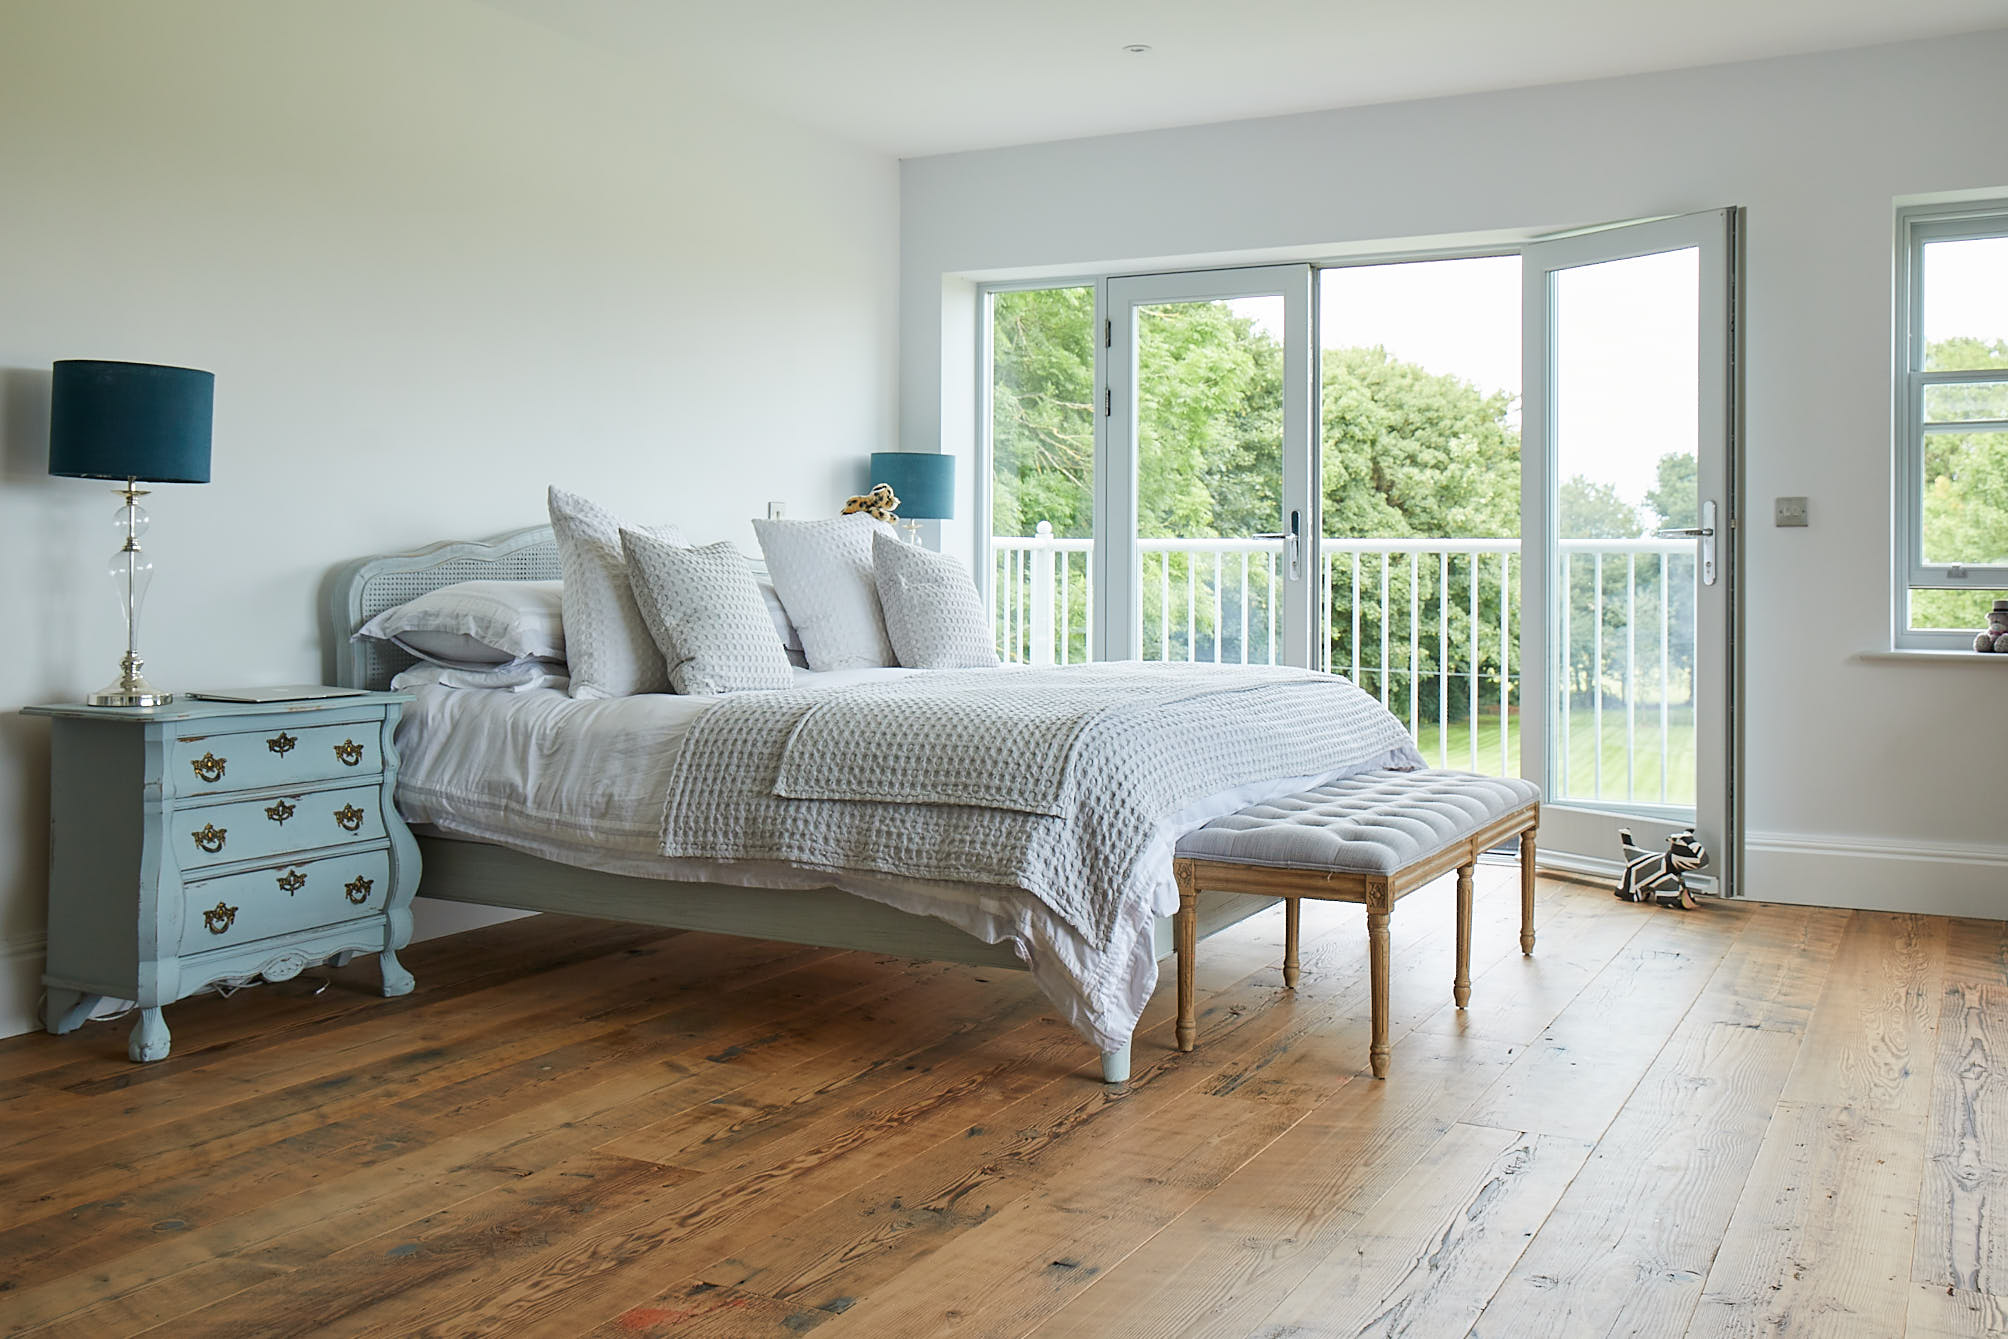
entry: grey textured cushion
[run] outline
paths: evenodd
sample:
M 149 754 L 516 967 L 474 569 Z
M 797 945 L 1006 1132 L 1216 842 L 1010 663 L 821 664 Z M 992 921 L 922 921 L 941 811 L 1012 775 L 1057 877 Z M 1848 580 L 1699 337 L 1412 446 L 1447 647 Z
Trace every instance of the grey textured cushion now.
M 883 532 L 873 535 L 874 577 L 889 639 L 902 667 L 924 669 L 989 668 L 998 664 L 992 622 L 968 572 L 956 558 L 900 541 Z
M 1175 850 L 1179 856 L 1233 863 L 1372 874 L 1393 874 L 1540 797 L 1539 786 L 1524 780 L 1433 769 L 1415 771 L 1374 770 L 1215 819 L 1182 839 Z
M 727 541 L 695 549 L 666 542 L 644 531 L 621 529 L 627 572 L 639 610 L 666 664 L 669 683 L 678 694 L 707 695 L 793 687 L 792 667 L 756 582 L 743 556 Z
M 561 601 L 572 697 L 606 698 L 667 691 L 669 684 L 663 660 L 637 607 L 627 575 L 618 518 L 583 497 L 552 486 L 548 491 L 548 505 L 563 582 Z M 654 527 L 647 532 L 666 543 L 684 543 L 682 533 L 673 526 Z

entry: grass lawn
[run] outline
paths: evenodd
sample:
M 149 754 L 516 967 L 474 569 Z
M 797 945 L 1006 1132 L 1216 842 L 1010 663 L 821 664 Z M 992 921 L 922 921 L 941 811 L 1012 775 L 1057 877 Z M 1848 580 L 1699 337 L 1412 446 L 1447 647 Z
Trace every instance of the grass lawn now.
M 1598 786 L 1595 714 L 1586 708 L 1571 712 L 1568 735 L 1568 793 L 1566 798 L 1693 805 L 1695 790 L 1695 751 L 1692 707 L 1670 708 L 1665 736 L 1661 734 L 1658 706 L 1639 706 L 1634 725 L 1633 770 L 1628 794 L 1626 770 L 1626 719 L 1622 707 L 1605 706 L 1601 742 L 1602 785 Z M 1518 774 L 1521 758 L 1518 715 L 1509 718 L 1506 756 L 1502 759 L 1500 721 L 1496 715 L 1482 713 L 1476 728 L 1476 763 L 1472 753 L 1472 733 L 1469 722 L 1454 721 L 1444 728 L 1424 722 L 1417 732 L 1418 747 L 1429 764 L 1490 774 Z M 1662 798 L 1660 768 L 1663 753 L 1667 765 L 1666 791 Z

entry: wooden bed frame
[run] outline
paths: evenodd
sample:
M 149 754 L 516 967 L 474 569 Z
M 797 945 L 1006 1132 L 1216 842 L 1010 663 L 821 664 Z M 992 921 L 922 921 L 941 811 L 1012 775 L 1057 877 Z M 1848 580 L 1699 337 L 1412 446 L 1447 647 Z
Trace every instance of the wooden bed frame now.
M 939 919 L 907 912 L 835 889 L 779 890 L 643 878 L 597 872 L 475 841 L 420 836 L 420 896 L 505 909 L 548 912 L 1016 970 L 1024 967 L 1007 945 L 987 943 Z M 551 527 L 539 525 L 481 541 L 444 541 L 416 551 L 357 559 L 333 572 L 326 591 L 328 645 L 333 654 L 333 682 L 350 687 L 387 689 L 391 677 L 413 663 L 412 658 L 378 641 L 351 641 L 351 634 L 377 613 L 444 585 L 470 580 L 556 580 L 560 577 Z M 1267 908 L 1279 900 L 1226 893 L 1202 894 L 1196 913 L 1196 936 L 1209 936 Z M 1115 1084 L 1129 1078 L 1130 1047 L 1101 1054 L 1104 1079 Z M 1174 952 L 1173 917 L 1163 916 L 1154 924 L 1154 953 L 1160 961 Z

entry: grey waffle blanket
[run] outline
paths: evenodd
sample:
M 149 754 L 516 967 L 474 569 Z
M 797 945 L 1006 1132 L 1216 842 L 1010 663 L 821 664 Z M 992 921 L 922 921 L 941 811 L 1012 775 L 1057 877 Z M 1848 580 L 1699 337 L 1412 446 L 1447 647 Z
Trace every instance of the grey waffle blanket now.
M 851 688 L 732 695 L 698 718 L 685 736 L 664 807 L 663 854 L 710 860 L 778 860 L 808 866 L 1025 889 L 1097 947 L 1105 947 L 1125 899 L 1148 895 L 1156 876 L 1146 859 L 1181 834 L 1166 829 L 1181 811 L 1208 797 L 1271 780 L 1423 765 L 1406 731 L 1384 708 L 1343 678 L 1301 670 L 1123 663 L 1026 670 L 946 671 Z

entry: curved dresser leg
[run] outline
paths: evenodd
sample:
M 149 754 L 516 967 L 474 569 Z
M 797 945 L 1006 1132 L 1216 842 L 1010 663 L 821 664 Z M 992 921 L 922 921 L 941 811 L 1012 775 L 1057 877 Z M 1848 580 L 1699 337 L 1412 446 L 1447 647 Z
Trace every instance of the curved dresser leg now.
M 71 1032 L 88 1020 L 105 999 L 104 995 L 92 994 L 63 987 L 51 986 L 47 990 L 45 1013 L 45 1026 L 48 1032 L 59 1035 Z
M 160 1007 L 142 1009 L 129 1037 L 128 1054 L 134 1062 L 150 1062 L 166 1058 L 170 1051 L 171 1037 Z
M 1101 1060 L 1104 1082 L 1112 1085 L 1128 1081 L 1131 1073 L 1131 1047 L 1126 1045 L 1119 1050 L 1101 1052 Z
M 379 955 L 383 994 L 387 997 L 401 996 L 411 993 L 415 987 L 415 978 L 397 959 L 394 949 L 386 946 Z

